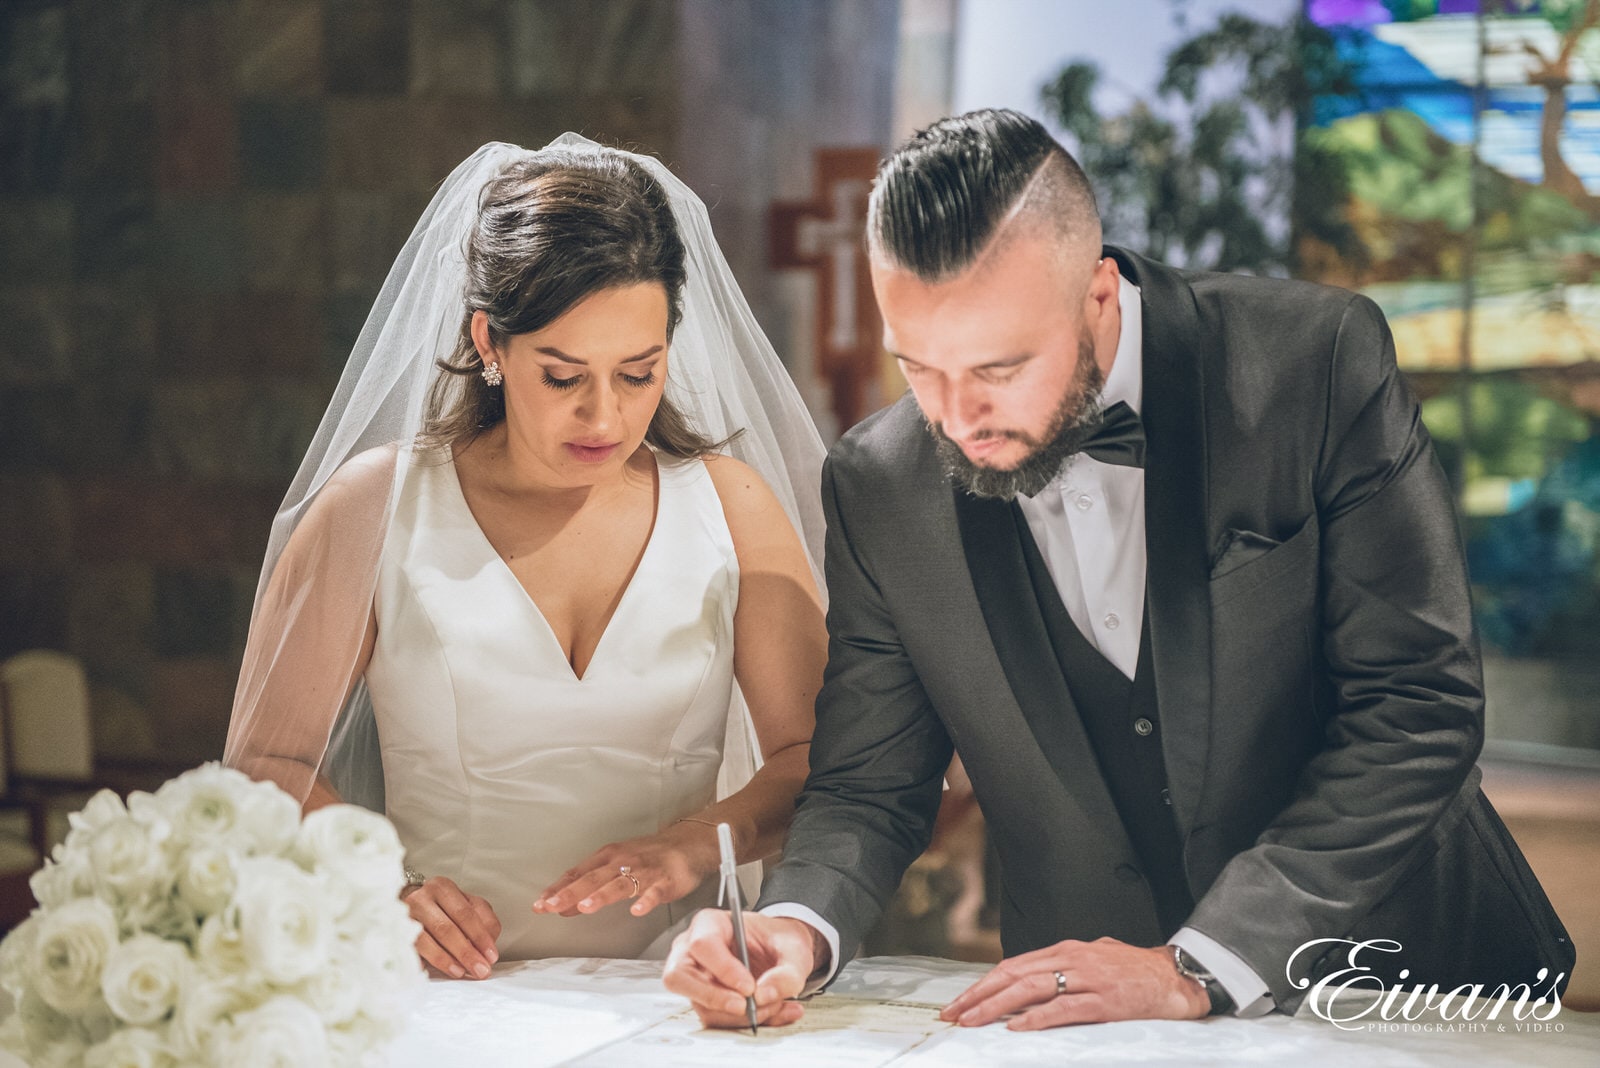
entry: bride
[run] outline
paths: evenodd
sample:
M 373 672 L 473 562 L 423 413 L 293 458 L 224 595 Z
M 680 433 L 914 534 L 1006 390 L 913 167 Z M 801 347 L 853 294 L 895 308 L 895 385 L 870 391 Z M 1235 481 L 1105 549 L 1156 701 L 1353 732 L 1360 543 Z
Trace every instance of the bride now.
M 813 703 L 826 655 L 819 578 L 821 444 L 792 384 L 750 314 L 712 237 L 704 206 L 659 163 L 567 135 L 538 153 L 491 143 L 459 166 L 436 195 L 391 272 L 272 532 L 229 732 L 225 761 L 288 790 L 308 809 L 345 799 L 385 810 L 407 850 L 407 904 L 424 929 L 417 952 L 439 974 L 483 978 L 496 960 L 551 956 L 662 956 L 677 923 L 715 896 L 716 823 L 730 823 L 741 864 L 777 852 L 806 772 Z

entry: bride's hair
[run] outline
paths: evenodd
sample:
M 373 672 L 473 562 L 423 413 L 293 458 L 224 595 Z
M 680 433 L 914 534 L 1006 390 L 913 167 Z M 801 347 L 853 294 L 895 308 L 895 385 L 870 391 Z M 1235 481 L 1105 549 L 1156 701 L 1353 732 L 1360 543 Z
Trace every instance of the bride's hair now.
M 474 312 L 486 311 L 490 338 L 497 347 L 512 336 L 541 330 L 590 294 L 607 288 L 642 283 L 660 283 L 668 296 L 668 341 L 682 316 L 685 253 L 667 196 L 654 177 L 626 155 L 615 151 L 573 151 L 554 147 L 512 165 L 486 184 L 464 249 L 467 275 L 462 322 L 452 355 L 437 362 L 443 372 L 432 386 L 420 440 L 428 444 L 448 444 L 480 433 L 505 419 L 504 390 L 491 387 L 482 379 L 483 364 L 470 335 Z M 700 457 L 722 447 L 696 430 L 666 396 L 662 396 L 644 439 L 668 455 L 684 458 Z

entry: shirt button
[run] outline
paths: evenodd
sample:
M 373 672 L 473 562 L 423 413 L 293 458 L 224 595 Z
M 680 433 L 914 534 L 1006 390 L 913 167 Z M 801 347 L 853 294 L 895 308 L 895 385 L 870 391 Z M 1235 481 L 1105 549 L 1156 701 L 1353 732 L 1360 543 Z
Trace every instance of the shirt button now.
M 1154 729 L 1154 725 L 1148 718 L 1140 717 L 1134 723 L 1134 729 L 1137 734 L 1142 737 L 1150 735 Z
M 1094 503 L 1092 497 L 1086 493 L 1082 493 L 1077 496 L 1074 501 L 1075 506 L 1081 511 L 1086 511 L 1090 509 Z
M 1120 625 L 1120 618 L 1114 613 L 1108 613 L 1103 620 L 1104 627 L 1108 630 L 1116 630 Z

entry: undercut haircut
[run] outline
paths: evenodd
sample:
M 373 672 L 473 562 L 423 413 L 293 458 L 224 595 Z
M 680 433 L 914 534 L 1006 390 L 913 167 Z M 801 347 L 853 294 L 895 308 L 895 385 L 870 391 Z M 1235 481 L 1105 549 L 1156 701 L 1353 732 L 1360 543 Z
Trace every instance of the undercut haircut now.
M 1037 120 L 1010 109 L 984 109 L 940 120 L 912 136 L 880 165 L 869 202 L 867 230 L 870 252 L 932 284 L 971 268 L 1014 211 L 1055 226 L 1064 246 L 1092 242 L 1094 255 L 1099 255 L 1100 223 L 1093 192 L 1080 166 Z

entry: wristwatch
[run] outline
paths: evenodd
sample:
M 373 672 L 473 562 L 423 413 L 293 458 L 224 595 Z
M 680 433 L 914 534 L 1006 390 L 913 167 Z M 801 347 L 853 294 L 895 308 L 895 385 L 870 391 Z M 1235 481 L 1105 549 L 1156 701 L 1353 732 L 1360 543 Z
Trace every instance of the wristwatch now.
M 1171 945 L 1174 965 L 1181 976 L 1199 983 L 1204 987 L 1210 1002 L 1210 1015 L 1225 1014 L 1235 1008 L 1232 999 L 1215 975 L 1208 970 L 1182 948 L 1176 945 Z

